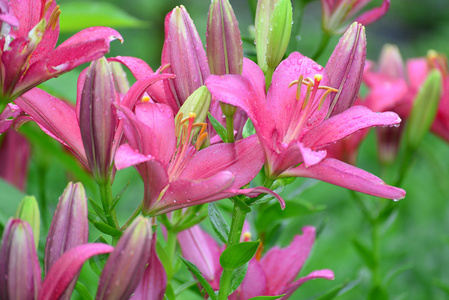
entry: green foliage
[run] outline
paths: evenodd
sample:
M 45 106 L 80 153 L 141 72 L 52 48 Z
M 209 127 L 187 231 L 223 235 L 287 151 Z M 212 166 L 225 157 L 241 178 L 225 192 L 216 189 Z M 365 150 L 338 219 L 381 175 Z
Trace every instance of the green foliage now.
M 240 267 L 249 261 L 255 254 L 260 244 L 259 240 L 254 242 L 244 242 L 232 245 L 225 249 L 222 253 L 220 257 L 220 262 L 221 266 L 225 269 L 236 269 Z
M 208 204 L 208 211 L 209 217 L 212 227 L 219 238 L 225 245 L 228 241 L 228 237 L 230 229 L 229 226 L 219 210 L 216 204 L 212 202 Z
M 206 291 L 209 296 L 212 300 L 216 300 L 216 296 L 214 291 L 210 285 L 207 281 L 203 276 L 199 269 L 192 263 L 184 258 L 180 255 L 179 254 L 180 259 L 193 274 L 198 280 Z

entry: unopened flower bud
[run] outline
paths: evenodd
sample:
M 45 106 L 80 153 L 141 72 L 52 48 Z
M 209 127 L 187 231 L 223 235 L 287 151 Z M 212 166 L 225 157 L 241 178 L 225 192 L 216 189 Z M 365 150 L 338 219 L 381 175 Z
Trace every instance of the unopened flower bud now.
M 137 217 L 124 233 L 116 245 L 114 250 L 109 256 L 99 280 L 99 285 L 96 297 L 96 300 L 104 300 L 127 299 L 133 293 L 143 276 L 147 262 L 149 261 L 151 247 L 152 233 L 150 220 L 142 217 Z
M 11 218 L 6 225 L 3 234 L 0 250 L 0 299 L 8 300 L 17 299 L 37 299 L 39 290 L 41 285 L 41 271 L 35 248 L 32 230 L 29 224 L 25 221 Z
M 38 205 L 35 196 L 25 196 L 20 203 L 15 215 L 15 218 L 20 219 L 27 222 L 30 226 L 33 232 L 35 248 L 37 252 L 39 242 L 40 226 L 40 213 Z
M 270 24 L 269 31 L 267 37 L 267 50 L 266 57 L 268 69 L 269 68 L 274 70 L 283 58 L 286 50 L 289 43 L 291 33 L 292 25 L 292 6 L 290 0 L 279 0 L 275 6 L 273 13 L 270 19 Z
M 426 80 L 421 87 L 414 101 L 406 129 L 406 140 L 407 144 L 410 149 L 415 149 L 428 131 L 433 122 L 437 112 L 438 106 L 442 91 L 442 76 L 439 70 L 432 70 L 429 74 Z
M 402 57 L 398 48 L 396 45 L 389 44 L 385 44 L 382 48 L 379 60 L 379 72 L 388 76 L 392 79 L 400 79 L 404 78 L 404 65 Z
M 185 8 L 182 6 L 174 8 L 166 17 L 165 22 L 165 39 L 162 56 L 162 65 L 170 64 L 170 67 L 164 69 L 163 72 L 177 75 L 173 80 L 169 80 L 166 86 L 170 91 L 178 105 L 181 106 L 189 96 L 199 87 L 204 84 L 205 79 L 209 76 L 209 70 L 205 51 L 198 33 L 194 24 Z
M 265 74 L 270 67 L 273 71 L 282 59 L 284 55 L 290 39 L 292 24 L 292 8 L 290 0 L 259 0 L 257 7 L 255 28 L 256 30 L 256 40 L 257 62 Z
M 236 19 L 234 12 L 228 0 L 213 0 L 210 7 L 209 11 L 206 36 L 206 40 L 207 56 L 211 74 L 221 75 L 228 74 L 242 74 L 243 58 L 243 53 L 242 42 L 237 20 Z
M 80 113 L 79 120 L 82 139 L 86 154 L 89 167 L 96 181 L 100 183 L 104 182 L 108 180 L 111 172 L 111 150 L 113 143 L 117 119 L 115 109 L 112 103 L 116 101 L 116 93 L 111 68 L 104 57 L 93 62 L 87 72 L 85 82 L 81 96 Z
M 329 86 L 333 88 L 338 89 L 338 93 L 332 93 L 329 95 L 330 105 L 328 113 L 328 117 L 336 115 L 351 107 L 357 98 L 362 80 L 366 56 L 366 39 L 364 26 L 358 23 L 353 23 L 340 40 L 332 54 L 325 68 L 329 78 Z
M 211 101 L 211 95 L 206 86 L 204 85 L 193 92 L 187 99 L 181 107 L 178 113 L 175 117 L 176 120 L 181 113 L 184 119 L 188 118 L 190 113 L 194 113 L 196 116 L 194 122 L 197 123 L 205 123 L 207 115 Z

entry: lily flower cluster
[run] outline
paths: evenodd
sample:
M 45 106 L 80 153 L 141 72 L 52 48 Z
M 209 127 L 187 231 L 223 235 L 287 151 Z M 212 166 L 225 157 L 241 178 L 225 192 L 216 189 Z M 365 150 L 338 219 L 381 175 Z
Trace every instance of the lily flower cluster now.
M 400 199 L 405 197 L 405 190 L 387 184 L 375 175 L 328 155 L 327 150 L 331 145 L 364 129 L 377 126 L 398 126 L 402 119 L 394 112 L 376 112 L 385 109 L 356 103 L 362 79 L 369 82 L 370 71 L 365 69 L 366 39 L 364 26 L 356 21 L 347 29 L 324 67 L 296 51 L 283 60 L 288 43 L 291 21 L 291 4 L 281 0 L 272 7 L 259 1 L 258 16 L 269 16 L 279 29 L 273 33 L 257 32 L 257 45 L 269 60 L 258 64 L 243 56 L 242 40 L 235 15 L 228 0 L 213 0 L 209 12 L 207 27 L 206 52 L 196 28 L 184 6 L 174 8 L 165 18 L 165 37 L 160 68 L 154 72 L 144 61 L 133 57 L 104 58 L 111 40 L 122 37 L 114 29 L 101 27 L 84 29 L 54 49 L 58 36 L 59 7 L 54 1 L 0 0 L 2 12 L 1 105 L 6 108 L 0 117 L 0 127 L 5 130 L 13 123 L 17 129 L 26 121 L 35 122 L 44 132 L 67 148 L 91 174 L 99 188 L 101 201 L 89 200 L 92 210 L 88 214 L 86 193 L 82 185 L 70 183 L 61 197 L 50 227 L 44 258 L 45 279 L 41 285 L 40 263 L 36 254 L 39 224 L 32 224 L 38 208 L 25 209 L 5 225 L 0 252 L 0 295 L 2 299 L 46 299 L 69 298 L 75 287 L 81 265 L 92 256 L 110 253 L 106 260 L 103 255 L 95 259 L 99 278 L 97 299 L 163 299 L 165 293 L 172 293 L 173 263 L 177 239 L 186 264 L 212 299 L 248 299 L 259 296 L 278 296 L 285 300 L 306 281 L 317 278 L 334 279 L 334 273 L 329 270 L 316 271 L 295 280 L 310 253 L 316 234 L 315 228 L 307 225 L 284 250 L 276 247 L 262 254 L 263 242 L 252 242 L 247 231 L 242 232 L 246 214 L 256 208 L 265 193 L 277 200 L 283 210 L 286 201 L 274 189 L 284 178 L 299 177 L 316 179 L 349 189 L 383 198 Z M 117 170 L 135 166 L 143 182 L 142 202 L 126 223 L 120 227 L 115 208 L 121 195 L 113 196 L 111 187 Z M 35 86 L 91 60 L 91 64 L 78 78 L 76 107 Z M 359 1 L 350 7 L 347 1 L 323 1 L 323 20 L 326 30 L 338 32 L 368 1 Z M 227 247 L 222 247 L 197 225 L 205 216 L 202 204 L 230 198 L 234 207 L 231 228 L 217 210 L 209 208 L 209 216 Z M 88 243 L 88 221 L 103 233 L 113 237 L 109 243 L 102 237 L 92 244 Z M 360 17 L 367 24 L 383 15 L 390 2 L 385 0 L 381 11 L 372 11 Z M 158 243 L 154 233 L 157 226 L 165 228 L 165 248 Z M 131 87 L 124 75 L 122 66 L 126 66 L 137 80 Z M 231 285 L 231 280 L 245 266 L 246 277 Z M 263 183 L 258 186 L 254 180 L 259 173 Z M 258 30 L 268 30 L 259 23 Z

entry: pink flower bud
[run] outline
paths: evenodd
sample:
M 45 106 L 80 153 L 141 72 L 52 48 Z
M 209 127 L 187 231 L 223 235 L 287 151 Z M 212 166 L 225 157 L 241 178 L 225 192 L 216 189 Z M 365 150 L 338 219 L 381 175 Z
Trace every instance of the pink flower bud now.
M 35 249 L 33 234 L 30 225 L 26 222 L 19 219 L 15 219 L 11 218 L 6 225 L 5 228 L 0 249 L 0 299 L 5 300 L 18 300 L 37 299 L 38 294 L 41 284 L 41 273 L 39 263 Z
M 111 148 L 112 148 L 117 119 L 115 109 L 113 105 L 117 97 L 114 85 L 111 68 L 104 57 L 92 63 L 87 72 L 81 99 L 79 120 L 82 139 L 87 158 L 88 164 L 96 181 L 103 182 L 108 180 L 111 172 Z
M 209 10 L 206 37 L 207 56 L 211 74 L 221 75 L 228 74 L 242 74 L 243 58 L 243 53 L 242 42 L 238 25 L 234 12 L 228 0 L 213 0 Z
M 118 242 L 114 250 L 110 255 L 99 280 L 99 285 L 96 297 L 96 300 L 105 299 L 105 300 L 126 299 L 133 293 L 140 281 L 144 273 L 146 265 L 149 259 L 150 255 L 152 235 L 150 220 L 139 216 L 133 222 L 124 233 Z

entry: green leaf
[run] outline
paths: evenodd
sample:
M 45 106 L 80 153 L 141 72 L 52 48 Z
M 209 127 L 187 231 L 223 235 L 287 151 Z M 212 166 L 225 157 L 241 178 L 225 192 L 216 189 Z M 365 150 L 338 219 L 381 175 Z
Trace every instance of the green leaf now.
M 0 179 L 0 224 L 5 225 L 9 218 L 15 215 L 16 210 L 18 205 L 25 196 L 26 195 L 2 179 Z
M 250 118 L 249 120 L 249 117 L 245 124 L 243 128 L 242 135 L 245 138 L 257 133 L 256 132 L 254 126 Z
M 283 295 L 271 296 L 259 296 L 248 299 L 250 300 L 271 300 L 278 299 L 284 296 L 286 294 L 281 294 Z
M 176 298 L 176 296 L 172 285 L 170 284 L 168 284 L 166 288 L 165 295 L 165 297 L 169 300 L 175 300 Z
M 103 2 L 92 2 L 73 2 L 61 4 L 60 31 L 63 32 L 72 32 L 95 26 L 106 26 L 116 28 L 140 28 L 145 27 L 147 23 L 138 19 L 115 6 L 109 3 Z
M 95 201 L 90 198 L 89 197 L 89 202 L 97 215 L 102 221 L 106 223 L 107 221 L 106 217 L 103 210 Z
M 96 273 L 98 277 L 100 276 L 104 267 L 109 256 L 109 254 L 102 254 L 91 257 L 89 260 L 89 264 L 92 270 Z M 100 235 L 97 239 L 95 239 L 94 243 L 100 243 L 109 244 L 104 238 L 104 237 Z
M 81 282 L 77 281 L 75 285 L 75 289 L 79 294 L 83 300 L 93 300 L 93 299 L 88 290 Z
M 208 112 L 208 117 L 213 127 L 222 140 L 222 141 L 226 143 L 227 141 L 227 131 L 225 127 L 209 113 Z
M 244 279 L 248 268 L 249 263 L 245 263 L 245 264 L 238 268 L 233 271 L 232 278 L 230 286 L 228 293 L 229 295 L 233 293 L 240 285 Z
M 193 280 L 195 281 L 187 282 L 178 287 L 175 292 L 175 296 L 179 296 L 182 292 L 192 287 L 197 285 L 200 282 L 197 280 Z
M 121 198 L 125 192 L 129 185 L 130 184 L 129 181 L 128 181 L 124 188 L 121 189 L 113 198 L 112 204 L 110 208 L 109 207 L 109 211 L 112 211 L 118 203 Z
M 104 233 L 109 235 L 113 237 L 120 237 L 122 234 L 123 233 L 119 230 L 109 225 L 102 222 L 98 222 L 94 221 L 93 224 L 97 229 Z
M 365 245 L 360 242 L 360 241 L 355 239 L 354 241 L 353 239 L 353 244 L 358 253 L 365 263 L 371 270 L 374 268 L 375 264 L 374 257 L 371 250 Z
M 167 276 L 167 278 L 172 278 L 174 272 L 173 270 L 172 261 L 170 260 L 168 255 L 164 248 L 159 242 L 162 239 L 158 239 L 158 241 L 156 244 L 156 249 L 157 255 L 161 262 L 166 272 Z
M 208 206 L 208 212 L 210 221 L 213 228 L 215 232 L 221 241 L 225 244 L 227 243 L 230 229 L 226 221 L 219 210 L 215 203 L 209 203 Z
M 245 202 L 239 195 L 230 198 L 234 203 L 240 207 L 240 209 L 246 213 L 252 212 L 251 211 L 251 209 L 249 205 L 245 203 Z
M 254 242 L 244 242 L 233 245 L 230 246 L 223 251 L 220 257 L 220 262 L 221 266 L 225 269 L 236 269 L 248 262 L 255 254 L 259 245 L 259 240 Z
M 203 276 L 199 269 L 192 263 L 184 258 L 180 255 L 179 256 L 182 261 L 198 280 L 206 291 L 209 296 L 212 300 L 216 300 L 217 298 L 215 292 L 207 281 Z

